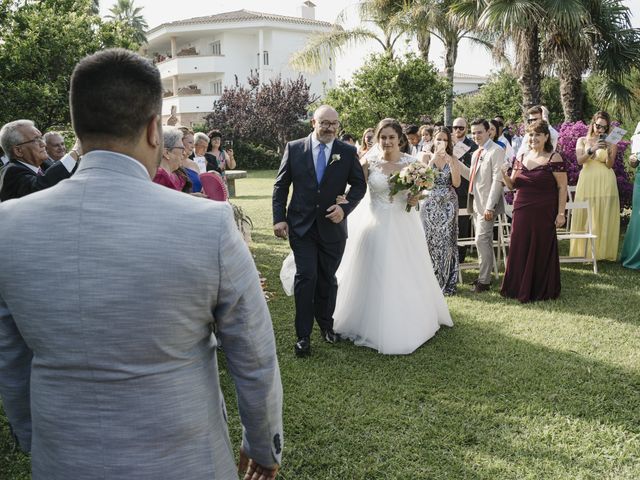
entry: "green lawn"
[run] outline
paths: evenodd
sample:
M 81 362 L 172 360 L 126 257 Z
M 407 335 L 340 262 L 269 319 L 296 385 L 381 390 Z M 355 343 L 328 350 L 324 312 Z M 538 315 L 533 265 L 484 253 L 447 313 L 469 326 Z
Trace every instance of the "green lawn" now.
M 238 203 L 254 220 L 253 248 L 259 270 L 266 277 L 284 387 L 285 444 L 281 478 L 290 480 L 349 479 L 640 479 L 640 272 L 625 270 L 618 263 L 600 262 L 600 275 L 593 275 L 590 265 L 562 266 L 563 291 L 560 300 L 528 305 L 501 298 L 496 291 L 476 297 L 464 287 L 457 296 L 447 298 L 455 326 L 443 330 L 411 356 L 384 356 L 344 341 L 334 347 L 320 342 L 316 333 L 313 338 L 313 357 L 306 359 L 294 358 L 293 300 L 283 294 L 279 284 L 279 265 L 288 252 L 288 244 L 273 237 L 271 227 L 271 189 L 275 172 L 250 172 L 249 178 L 237 182 Z M 0 479 L 28 479 L 28 461 L 20 454 L 10 453 L 6 421 L 0 416 Z M 232 384 L 223 366 L 221 374 L 230 410 L 232 440 L 239 445 L 240 427 L 234 408 Z

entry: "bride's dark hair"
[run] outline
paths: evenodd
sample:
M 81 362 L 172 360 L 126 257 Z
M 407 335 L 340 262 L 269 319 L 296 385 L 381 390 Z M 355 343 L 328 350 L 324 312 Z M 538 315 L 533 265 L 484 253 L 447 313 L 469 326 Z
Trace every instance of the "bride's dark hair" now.
M 403 130 L 401 125 L 396 119 L 390 118 L 386 118 L 381 120 L 377 126 L 375 132 L 375 138 L 378 142 L 381 130 L 389 127 L 393 128 L 398 135 L 399 141 L 403 135 Z

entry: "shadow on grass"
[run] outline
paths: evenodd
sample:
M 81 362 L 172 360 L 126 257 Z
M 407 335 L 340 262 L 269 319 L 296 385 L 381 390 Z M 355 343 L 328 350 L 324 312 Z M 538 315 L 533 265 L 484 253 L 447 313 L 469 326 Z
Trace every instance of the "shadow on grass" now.
M 294 479 L 443 478 L 605 478 L 617 468 L 634 468 L 633 453 L 640 453 L 638 399 L 640 395 L 640 376 L 576 354 L 561 352 L 503 335 L 497 329 L 471 322 L 467 316 L 458 314 L 458 322 L 453 329 L 444 329 L 411 356 L 384 356 L 345 341 L 333 347 L 313 338 L 313 357 L 301 360 L 293 356 L 291 338 L 291 319 L 276 318 L 276 327 L 286 322 L 285 334 L 276 328 L 285 397 L 285 453 L 282 478 Z M 614 456 L 624 440 L 629 455 Z
M 468 298 L 484 303 L 499 305 L 520 305 L 525 309 L 534 311 L 555 312 L 559 314 L 586 315 L 640 326 L 640 289 L 638 285 L 640 278 L 633 278 L 633 272 L 622 269 L 619 264 L 608 262 L 599 262 L 599 274 L 594 274 L 590 265 L 567 267 L 562 265 L 561 272 L 562 291 L 559 299 L 554 300 L 521 304 L 513 299 L 506 299 L 500 296 L 499 292 L 502 280 L 502 274 L 498 282 L 494 281 L 492 285 L 492 293 L 478 295 L 471 293 L 467 286 L 459 286 L 458 292 L 461 297 Z M 601 301 L 593 301 L 596 297 Z M 471 278 L 470 274 L 464 278 Z

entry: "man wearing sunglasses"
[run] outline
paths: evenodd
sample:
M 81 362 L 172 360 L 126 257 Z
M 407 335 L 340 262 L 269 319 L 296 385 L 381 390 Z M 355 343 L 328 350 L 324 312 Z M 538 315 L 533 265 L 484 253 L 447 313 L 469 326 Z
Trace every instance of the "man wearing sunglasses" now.
M 533 106 L 527 112 L 527 125 L 531 124 L 536 121 L 542 119 L 549 123 L 548 110 L 543 106 Z M 529 144 L 529 134 L 525 134 L 517 154 L 515 158 L 520 158 L 528 153 L 530 149 Z M 550 124 L 549 126 L 550 136 L 554 151 L 556 150 L 559 134 Z
M 452 141 L 454 145 L 461 144 L 468 148 L 465 153 L 458 158 L 464 165 L 470 168 L 473 153 L 478 149 L 478 145 L 471 139 L 466 136 L 468 127 L 466 118 L 458 117 L 453 121 L 452 130 Z M 459 205 L 463 206 L 467 205 L 468 192 L 469 184 L 468 180 L 463 177 L 459 186 L 456 190 L 458 198 Z M 471 224 L 469 216 L 459 216 L 458 221 L 459 233 L 459 237 L 469 237 L 471 233 L 470 226 Z M 466 256 L 467 246 L 458 247 L 459 255 L 459 262 L 464 263 Z
M 48 157 L 46 149 L 46 144 L 40 132 L 31 120 L 17 120 L 4 125 L 0 131 L 0 143 L 9 158 L 9 162 L 3 170 L 0 179 L 0 201 L 3 202 L 10 199 L 19 198 L 34 192 L 48 188 L 71 176 L 76 166 L 79 155 L 77 146 L 60 160 L 45 171 L 41 167 L 43 163 Z

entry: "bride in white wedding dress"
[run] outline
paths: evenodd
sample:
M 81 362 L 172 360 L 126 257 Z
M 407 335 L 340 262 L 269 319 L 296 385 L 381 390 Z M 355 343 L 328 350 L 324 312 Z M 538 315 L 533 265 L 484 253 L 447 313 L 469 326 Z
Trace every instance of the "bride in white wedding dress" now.
M 373 348 L 384 354 L 409 354 L 433 336 L 442 325 L 453 326 L 446 302 L 434 273 L 418 211 L 406 212 L 407 194 L 401 191 L 391 200 L 389 196 L 389 176 L 417 159 L 400 152 L 399 143 L 403 130 L 397 120 L 385 119 L 380 122 L 376 131 L 377 147 L 364 157 L 363 166 L 368 184 L 367 195 L 349 217 L 349 236 L 343 258 L 337 273 L 339 286 L 334 317 L 334 330 L 342 336 L 353 340 L 355 344 Z

